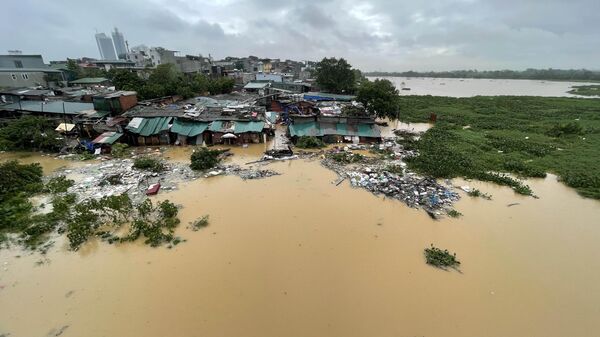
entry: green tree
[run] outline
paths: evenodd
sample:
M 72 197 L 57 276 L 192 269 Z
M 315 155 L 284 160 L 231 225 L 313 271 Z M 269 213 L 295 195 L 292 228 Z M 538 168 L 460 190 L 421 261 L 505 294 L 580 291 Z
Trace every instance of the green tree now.
M 108 73 L 108 77 L 112 82 L 115 86 L 117 90 L 131 90 L 139 92 L 145 83 L 146 82 L 136 74 L 128 70 L 124 69 L 111 69 Z
M 355 74 L 350 65 L 345 59 L 341 58 L 339 60 L 335 58 L 325 58 L 317 64 L 314 73 L 317 82 L 323 90 L 334 93 L 353 93 L 356 87 L 356 83 Z
M 372 82 L 367 80 L 363 81 L 358 90 L 357 97 L 357 101 L 362 103 L 367 111 L 369 113 L 381 118 L 388 118 L 392 120 L 398 119 L 399 107 L 398 97 L 399 93 L 393 84 L 388 79 L 378 79 Z
M 56 124 L 52 121 L 42 117 L 32 116 L 26 116 L 12 121 L 0 129 L 0 149 L 9 150 L 41 150 L 54 151 L 59 150 L 64 143 L 60 134 L 55 131 Z

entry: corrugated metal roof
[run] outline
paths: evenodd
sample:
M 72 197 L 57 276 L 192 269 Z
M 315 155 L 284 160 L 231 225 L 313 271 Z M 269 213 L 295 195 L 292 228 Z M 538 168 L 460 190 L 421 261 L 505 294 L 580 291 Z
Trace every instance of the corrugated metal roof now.
M 222 131 L 223 122 L 221 121 L 212 121 L 209 127 L 209 131 L 217 132 Z
M 208 127 L 210 123 L 202 122 L 192 122 L 184 121 L 176 119 L 172 125 L 171 132 L 176 133 L 180 135 L 192 137 L 202 134 Z
M 70 83 L 75 84 L 97 84 L 109 81 L 107 78 L 99 77 L 90 77 L 86 78 L 83 78 L 76 80 L 70 82 Z
M 289 125 L 290 136 L 324 136 L 329 135 L 350 136 L 373 137 L 380 137 L 380 130 L 374 124 L 361 124 L 333 123 L 304 122 L 306 123 L 297 123 Z
M 92 141 L 92 143 L 97 144 L 112 144 L 118 140 L 123 134 L 122 133 L 114 132 L 105 132 L 99 136 Z
M 236 121 L 235 124 L 234 129 L 234 133 L 237 134 L 248 132 L 260 132 L 263 130 L 264 126 L 265 123 L 261 121 L 261 122 L 254 121 L 246 122 L 242 122 Z
M 269 82 L 248 82 L 244 87 L 244 89 L 262 89 L 268 86 L 269 84 Z
M 141 121 L 134 119 L 130 122 L 126 129 L 133 133 L 139 134 L 142 136 L 148 136 L 158 134 L 169 129 L 169 124 L 173 117 L 157 117 L 155 118 L 141 118 Z
M 78 114 L 88 110 L 93 110 L 93 103 L 87 103 L 73 102 L 53 101 L 44 102 L 36 101 L 30 101 L 24 100 L 19 103 L 15 103 L 3 105 L 0 105 L 0 110 L 19 110 L 36 112 L 59 113 L 63 113 L 63 103 L 64 105 L 64 113 L 69 114 Z
M 354 100 L 356 96 L 350 95 L 343 95 L 326 93 L 316 92 L 308 92 L 304 94 L 304 99 L 308 100 L 317 101 L 327 101 L 331 100 L 342 101 L 350 101 Z
M 319 124 L 313 121 L 314 122 L 298 123 L 289 125 L 290 136 L 299 136 L 297 137 L 306 136 L 322 136 Z
M 358 135 L 362 137 L 381 137 L 381 134 L 379 129 L 376 125 L 372 124 L 358 124 L 357 128 L 358 130 Z

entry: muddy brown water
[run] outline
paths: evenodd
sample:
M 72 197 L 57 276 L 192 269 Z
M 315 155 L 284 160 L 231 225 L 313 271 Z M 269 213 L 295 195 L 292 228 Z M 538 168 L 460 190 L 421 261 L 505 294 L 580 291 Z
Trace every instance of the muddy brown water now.
M 504 188 L 484 183 L 467 183 L 493 195 L 493 201 L 464 197 L 455 207 L 465 215 L 461 218 L 432 221 L 425 213 L 343 184 L 335 186 L 336 175 L 315 161 L 295 160 L 268 165 L 283 175 L 260 180 L 244 181 L 234 176 L 220 176 L 187 183 L 174 192 L 158 194 L 155 199 L 169 199 L 181 205 L 179 235 L 188 240 L 172 249 L 147 247 L 140 243 L 115 246 L 90 241 L 80 252 L 69 252 L 64 242 L 57 242 L 46 258 L 12 249 L 0 251 L 0 332 L 14 337 L 49 336 L 64 328 L 62 336 L 259 336 L 443 336 L 544 336 L 598 336 L 600 324 L 600 202 L 584 199 L 552 177 L 528 182 L 541 199 L 521 197 Z M 424 264 L 423 249 L 431 244 L 455 251 L 461 263 L 461 272 L 437 270 Z M 260 145 L 235 149 L 236 161 L 247 162 L 263 151 Z M 188 223 L 205 214 L 210 215 L 210 226 L 195 233 L 185 228 Z M 165 154 L 173 160 L 185 160 L 190 149 L 174 148 Z

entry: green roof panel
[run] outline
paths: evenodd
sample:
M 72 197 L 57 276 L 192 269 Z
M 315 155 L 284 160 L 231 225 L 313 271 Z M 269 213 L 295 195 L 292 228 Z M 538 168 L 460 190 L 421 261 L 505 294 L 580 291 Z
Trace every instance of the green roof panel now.
M 241 122 L 237 121 L 236 120 L 234 129 L 234 133 L 238 134 L 248 132 L 260 132 L 263 130 L 265 122 L 259 121 Z
M 185 121 L 178 119 L 174 121 L 170 132 L 176 133 L 180 135 L 192 137 L 202 134 L 208 127 L 210 123 L 202 122 L 197 122 Z

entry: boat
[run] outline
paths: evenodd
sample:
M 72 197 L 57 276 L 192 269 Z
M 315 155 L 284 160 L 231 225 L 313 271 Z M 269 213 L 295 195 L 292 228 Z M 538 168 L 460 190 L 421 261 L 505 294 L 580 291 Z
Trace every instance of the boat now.
M 411 89 L 411 88 L 404 87 L 406 88 L 401 88 L 401 90 L 408 91 L 412 90 Z
M 156 183 L 151 185 L 150 185 L 148 189 L 146 191 L 146 195 L 156 195 L 160 189 L 161 186 L 160 183 Z

